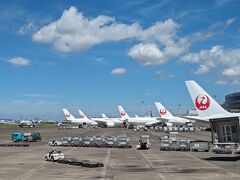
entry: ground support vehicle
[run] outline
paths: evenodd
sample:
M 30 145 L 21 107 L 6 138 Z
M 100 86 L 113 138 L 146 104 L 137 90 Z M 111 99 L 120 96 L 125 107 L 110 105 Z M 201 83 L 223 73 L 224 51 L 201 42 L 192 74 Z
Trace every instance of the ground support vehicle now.
M 228 143 L 225 144 L 221 143 L 217 144 L 219 143 L 215 143 L 213 147 L 212 151 L 217 154 L 231 154 L 240 153 L 240 148 L 235 146 L 238 146 L 233 143 L 232 144 Z
M 94 145 L 94 136 L 84 136 L 83 139 L 83 147 L 94 147 L 95 143 Z
M 113 136 L 106 136 L 105 139 L 105 147 L 112 147 L 110 148 L 116 147 L 117 138 Z
M 139 143 L 136 147 L 137 150 L 148 150 L 150 146 L 149 137 L 149 135 L 141 135 L 139 141 Z
M 81 137 L 73 137 L 72 140 L 72 146 L 79 147 L 83 145 L 83 138 Z
M 51 162 L 57 161 L 64 158 L 64 154 L 60 151 L 56 151 L 54 148 L 52 151 L 48 152 L 45 156 L 45 160 L 48 161 L 53 161 Z
M 14 132 L 16 133 L 12 133 L 11 136 L 11 140 L 14 142 L 18 142 L 22 141 L 33 142 L 40 140 L 41 140 L 41 136 L 39 132 L 24 133 L 18 132 Z
M 94 141 L 95 148 L 96 147 L 104 147 L 105 145 L 105 137 L 99 136 L 95 136 Z
M 172 150 L 172 140 L 171 142 L 170 138 L 164 137 L 165 138 L 161 138 L 160 145 L 160 150 L 164 150 L 168 151 Z
M 121 135 L 117 137 L 117 142 L 116 147 L 121 148 L 131 148 L 130 142 L 130 138 L 126 136 Z
M 191 143 L 191 148 L 190 146 L 191 151 L 201 151 L 208 152 L 210 149 L 210 142 L 206 141 L 196 140 L 192 142 Z
M 172 150 L 181 151 L 189 151 L 190 149 L 190 140 L 188 139 L 178 139 L 180 138 L 176 139 L 176 141 L 173 141 L 172 144 Z
M 62 142 L 61 146 L 71 146 L 72 144 L 72 137 L 63 137 L 61 141 Z

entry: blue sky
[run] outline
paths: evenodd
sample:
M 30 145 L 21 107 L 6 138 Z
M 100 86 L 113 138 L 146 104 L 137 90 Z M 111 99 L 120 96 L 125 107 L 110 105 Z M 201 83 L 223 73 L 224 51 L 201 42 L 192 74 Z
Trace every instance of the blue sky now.
M 145 115 L 151 111 L 157 115 L 154 101 L 160 101 L 174 113 L 183 113 L 193 105 L 184 83 L 185 80 L 194 79 L 222 104 L 226 94 L 239 91 L 240 81 L 240 21 L 239 16 L 240 2 L 236 0 L 212 0 L 194 1 L 182 0 L 178 1 L 168 0 L 149 1 L 145 0 L 93 1 L 84 0 L 80 1 L 65 1 L 53 0 L 49 1 L 15 0 L 4 1 L 0 0 L 0 79 L 1 87 L 0 110 L 0 117 L 19 119 L 21 113 L 24 118 L 30 119 L 36 117 L 48 119 L 63 119 L 62 108 L 67 107 L 75 116 L 80 108 L 90 116 L 98 116 L 103 112 L 111 116 L 118 116 L 117 105 L 122 104 L 131 115 L 137 114 Z

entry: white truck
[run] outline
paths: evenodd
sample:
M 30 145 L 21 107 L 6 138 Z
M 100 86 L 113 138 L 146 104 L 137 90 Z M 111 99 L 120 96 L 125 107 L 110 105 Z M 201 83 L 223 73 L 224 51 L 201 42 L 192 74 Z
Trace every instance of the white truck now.
M 56 151 L 54 148 L 53 150 L 49 152 L 46 154 L 45 155 L 45 160 L 48 161 L 52 161 L 52 162 L 60 160 L 64 158 L 64 154 L 60 151 Z

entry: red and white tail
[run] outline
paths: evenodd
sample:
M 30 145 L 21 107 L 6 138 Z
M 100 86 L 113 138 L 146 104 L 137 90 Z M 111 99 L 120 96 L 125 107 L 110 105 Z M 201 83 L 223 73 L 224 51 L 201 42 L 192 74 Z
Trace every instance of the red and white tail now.
M 159 113 L 160 117 L 168 119 L 174 117 L 160 102 L 155 102 L 155 104 Z
M 79 118 L 84 121 L 85 120 L 89 120 L 89 118 L 80 110 L 78 110 L 79 114 Z
M 192 99 L 194 105 L 198 113 L 200 118 L 208 117 L 210 116 L 222 114 L 231 114 L 228 112 L 219 105 L 209 94 L 194 81 L 192 80 L 189 81 L 185 81 L 186 85 Z
M 102 112 L 102 116 L 104 119 L 108 119 L 108 117 L 103 113 Z
M 120 114 L 121 119 L 124 120 L 129 119 L 130 118 L 128 114 L 126 112 L 121 105 L 118 105 L 118 109 Z
M 66 120 L 73 121 L 76 119 L 68 110 L 64 108 L 65 109 L 62 109 Z

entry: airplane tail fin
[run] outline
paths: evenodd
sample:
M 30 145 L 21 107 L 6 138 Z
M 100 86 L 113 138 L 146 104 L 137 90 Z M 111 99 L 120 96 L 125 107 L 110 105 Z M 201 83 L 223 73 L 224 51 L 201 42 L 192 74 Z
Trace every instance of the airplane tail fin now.
M 83 120 L 89 120 L 89 118 L 80 110 L 78 110 L 79 114 L 79 118 Z
M 76 119 L 67 109 L 64 108 L 62 109 L 66 120 L 73 121 Z
M 186 85 L 192 99 L 194 105 L 199 115 L 199 117 L 203 118 L 206 117 L 219 114 L 229 114 L 229 112 L 228 112 L 219 105 L 207 92 L 194 81 L 192 80 L 188 81 L 185 81 Z
M 155 102 L 155 104 L 159 113 L 160 117 L 165 118 L 170 118 L 174 116 L 167 110 L 166 109 L 160 102 Z
M 102 117 L 106 119 L 109 118 L 103 113 L 102 112 Z
M 128 114 L 126 112 L 121 105 L 118 105 L 118 109 L 120 114 L 121 119 L 125 120 L 130 118 Z

